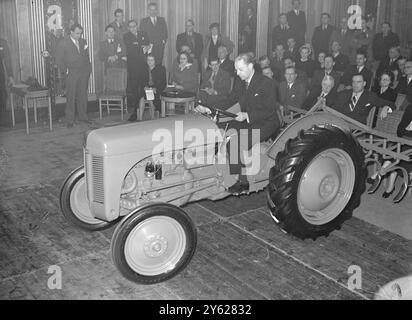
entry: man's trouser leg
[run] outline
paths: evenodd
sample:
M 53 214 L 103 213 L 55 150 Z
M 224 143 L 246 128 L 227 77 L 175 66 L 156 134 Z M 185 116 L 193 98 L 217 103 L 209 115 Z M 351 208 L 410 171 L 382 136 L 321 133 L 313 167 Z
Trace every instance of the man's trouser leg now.
M 88 119 L 87 111 L 88 97 L 88 87 L 90 74 L 82 74 L 84 75 L 80 75 L 76 90 L 77 104 L 77 108 L 78 116 L 80 121 L 87 121 Z
M 73 124 L 75 119 L 75 110 L 76 96 L 76 92 L 77 84 L 79 80 L 79 75 L 74 72 L 70 71 L 67 77 L 66 86 L 66 98 L 67 100 L 65 112 L 66 122 L 68 124 Z

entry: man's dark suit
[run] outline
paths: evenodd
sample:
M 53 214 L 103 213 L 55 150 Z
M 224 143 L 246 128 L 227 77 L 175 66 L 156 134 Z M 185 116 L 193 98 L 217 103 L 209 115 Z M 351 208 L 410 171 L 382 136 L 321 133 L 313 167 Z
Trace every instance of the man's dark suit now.
M 394 59 L 393 63 L 389 57 L 387 57 L 383 60 L 382 60 L 376 72 L 377 77 L 378 77 L 385 71 L 392 71 L 399 70 L 398 60 L 401 58 Z
M 357 67 L 358 66 L 351 65 L 345 72 L 342 78 L 341 83 L 342 83 L 346 86 L 351 86 L 352 84 L 352 79 L 354 75 L 359 73 Z M 366 89 L 370 89 L 372 80 L 373 74 L 368 68 L 364 67 L 360 73 L 363 75 L 366 82 Z
M 225 71 L 232 77 L 236 76 L 235 75 L 235 70 L 234 61 L 233 61 L 228 58 L 223 61 L 224 62 L 220 61 L 220 69 L 224 70 Z
M 300 58 L 300 55 L 299 50 L 297 44 L 292 50 L 292 52 L 290 48 L 286 48 L 286 50 L 284 54 L 285 57 L 289 57 L 293 59 L 296 63 Z
M 355 34 L 353 30 L 348 30 L 350 29 L 344 30 L 340 28 L 335 30 L 332 34 L 330 44 L 330 49 L 331 47 L 333 42 L 336 41 L 340 44 L 341 48 L 341 53 L 347 56 L 351 56 L 352 52 L 352 45 L 354 37 Z
M 149 39 L 144 31 L 138 31 L 137 35 L 132 34 L 134 33 L 129 32 L 124 35 L 124 42 L 127 49 L 127 67 L 128 75 L 127 90 L 128 96 L 133 100 L 129 101 L 135 109 L 137 108 L 138 102 L 142 96 L 142 90 L 147 80 L 147 76 L 146 67 L 147 69 L 146 58 L 143 50 L 143 46 L 149 45 Z
M 157 21 L 155 25 L 153 23 L 150 17 L 148 17 L 141 20 L 140 25 L 140 30 L 148 35 L 150 41 L 153 45 L 152 53 L 155 57 L 156 63 L 162 65 L 163 63 L 164 50 L 168 37 L 168 31 L 166 22 L 163 17 L 156 17 Z
M 204 73 L 203 77 L 203 81 L 200 87 L 199 98 L 201 101 L 207 105 L 214 106 L 219 108 L 218 104 L 224 102 L 228 97 L 230 93 L 231 89 L 231 76 L 226 71 L 219 68 L 214 81 L 213 85 L 210 80 L 212 76 L 212 70 L 208 70 Z M 202 89 L 206 89 L 207 88 L 213 88 L 217 93 L 217 95 L 210 95 Z
M 290 106 L 298 108 L 301 108 L 307 96 L 307 89 L 306 85 L 302 82 L 297 79 L 293 84 L 291 89 L 286 81 L 282 82 L 279 87 L 279 100 L 281 105 L 285 107 Z
M 319 26 L 315 28 L 314 34 L 312 39 L 312 43 L 314 50 L 315 56 L 318 57 L 319 53 L 323 52 L 325 53 L 329 53 L 330 51 L 330 47 L 329 47 L 332 35 L 335 30 L 335 27 L 331 25 L 328 25 L 326 29 L 324 31 L 323 26 Z
M 316 70 L 312 79 L 311 84 L 311 90 L 316 87 L 321 87 L 322 82 L 326 75 L 327 75 L 324 69 L 320 70 Z M 334 78 L 335 83 L 334 88 L 334 89 L 339 87 L 341 78 L 341 74 L 333 69 L 328 75 L 329 75 Z
M 292 29 L 288 26 L 283 29 L 281 25 L 277 25 L 273 30 L 272 35 L 272 50 L 275 51 L 277 45 L 278 45 L 282 44 L 285 49 L 287 48 L 287 42 L 289 38 L 296 38 L 296 36 Z
M 398 87 L 397 85 L 396 91 L 400 94 L 404 94 L 406 95 L 406 99 L 411 105 L 412 103 L 412 80 L 411 80 L 408 85 L 408 81 L 407 77 L 403 77 L 400 81 Z
M 0 38 L 0 110 L 4 108 L 5 111 L 6 106 L 7 96 L 6 83 L 7 77 L 11 77 L 13 76 L 12 69 L 12 65 L 10 51 L 6 40 Z
M 59 42 L 56 54 L 56 62 L 60 71 L 64 73 L 68 72 L 66 83 L 66 95 L 67 99 L 66 110 L 66 123 L 69 125 L 73 124 L 75 117 L 75 105 L 77 105 L 78 116 L 80 121 L 84 121 L 88 120 L 87 112 L 88 94 L 88 88 L 89 78 L 92 70 L 92 66 L 90 62 L 88 46 L 85 39 L 79 39 L 79 50 L 75 45 L 71 37 L 69 37 Z
M 191 37 L 185 32 L 186 33 L 182 33 L 177 36 L 176 45 L 176 49 L 179 54 L 181 52 L 181 48 L 185 45 L 189 47 L 197 60 L 199 62 L 201 61 L 201 57 L 203 50 L 203 38 L 201 34 L 194 32 L 192 33 L 192 37 Z
M 126 66 L 126 62 L 122 58 L 126 56 L 126 48 L 122 40 L 118 39 L 114 39 L 113 41 L 105 40 L 100 43 L 98 55 L 100 61 L 104 63 L 105 67 L 105 72 L 109 68 L 123 68 Z M 118 59 L 114 62 L 109 62 L 108 58 L 117 55 Z
M 374 93 L 370 91 L 366 90 L 362 94 L 353 110 L 351 110 L 351 105 L 353 109 L 352 97 L 353 95 L 353 90 L 346 90 L 339 93 L 337 98 L 335 102 L 332 106 L 332 108 L 349 117 L 361 123 L 366 124 L 368 116 L 373 107 L 375 107 L 378 109 L 387 106 L 394 108 L 393 104 L 380 98 Z
M 348 66 L 350 63 L 350 57 L 346 55 L 341 53 L 335 57 L 334 58 L 335 65 L 334 68 L 337 71 L 343 73 L 347 70 Z
M 400 45 L 400 41 L 399 37 L 396 33 L 392 32 L 390 32 L 386 37 L 381 33 L 376 34 L 373 40 L 372 44 L 372 48 L 373 56 L 376 61 L 381 61 L 385 59 L 388 55 L 389 53 L 389 49 L 392 47 L 398 46 Z
M 307 25 L 306 16 L 305 12 L 300 10 L 298 15 L 297 16 L 294 10 L 291 11 L 287 13 L 287 18 L 289 26 L 291 27 L 295 34 L 298 47 L 304 44 L 305 42 L 305 37 L 307 29 Z
M 228 123 L 230 129 L 238 130 L 247 129 L 249 136 L 248 146 L 244 149 L 239 148 L 239 152 L 248 150 L 252 148 L 255 141 L 252 140 L 252 129 L 260 130 L 260 141 L 266 141 L 276 133 L 280 127 L 280 121 L 278 117 L 278 104 L 276 103 L 275 94 L 273 88 L 273 82 L 269 79 L 255 72 L 247 89 L 244 81 L 235 81 L 235 87 L 229 97 L 226 101 L 222 108 L 227 109 L 239 102 L 241 110 L 249 115 L 250 124 L 246 121 L 242 122 L 232 121 Z M 239 174 L 243 165 L 230 165 L 231 174 Z M 223 129 L 227 128 L 225 123 L 218 125 Z

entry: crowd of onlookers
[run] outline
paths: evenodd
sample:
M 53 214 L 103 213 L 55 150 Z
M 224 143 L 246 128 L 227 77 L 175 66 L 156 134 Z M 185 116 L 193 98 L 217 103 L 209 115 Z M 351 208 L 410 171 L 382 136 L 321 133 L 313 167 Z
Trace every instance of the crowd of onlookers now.
M 301 4 L 299 0 L 293 0 L 293 10 L 279 15 L 279 23 L 272 31 L 272 55 L 255 57 L 255 71 L 271 79 L 277 98 L 274 104 L 282 110 L 288 107 L 293 107 L 308 110 L 318 104 L 326 105 L 359 122 L 366 124 L 372 108 L 376 107 L 378 116 L 382 119 L 397 108 L 403 110 L 407 109 L 402 123 L 406 128 L 399 128 L 399 134 L 411 136 L 412 130 L 411 121 L 412 85 L 412 52 L 405 53 L 401 48 L 399 36 L 392 31 L 390 23 L 385 22 L 381 24 L 379 32 L 375 33 L 371 19 L 362 18 L 361 29 L 352 30 L 348 27 L 348 18 L 342 18 L 338 27 L 332 25 L 330 13 L 322 13 L 320 25 L 315 28 L 311 42 L 306 41 L 307 28 L 306 15 L 300 8 Z M 158 16 L 156 3 L 150 3 L 149 8 L 149 17 L 141 21 L 139 27 L 137 21 L 131 20 L 125 25 L 123 11 L 119 9 L 115 12 L 116 20 L 106 28 L 107 39 L 101 43 L 99 56 L 109 71 L 111 67 L 127 67 L 129 104 L 137 111 L 140 99 L 145 99 L 145 88 L 153 88 L 155 96 L 154 105 L 160 110 L 160 94 L 168 87 L 193 93 L 206 105 L 217 106 L 225 101 L 237 81 L 241 81 L 237 76 L 233 61 L 228 59 L 235 47 L 234 43 L 226 36 L 222 34 L 218 23 L 212 23 L 205 37 L 195 31 L 195 22 L 187 19 L 184 33 L 178 35 L 176 42 L 177 55 L 169 72 L 162 66 L 165 45 L 168 39 L 167 25 L 165 19 Z M 403 104 L 395 105 L 401 95 L 405 98 Z M 129 121 L 138 119 L 135 111 Z M 376 117 L 371 125 L 376 124 Z

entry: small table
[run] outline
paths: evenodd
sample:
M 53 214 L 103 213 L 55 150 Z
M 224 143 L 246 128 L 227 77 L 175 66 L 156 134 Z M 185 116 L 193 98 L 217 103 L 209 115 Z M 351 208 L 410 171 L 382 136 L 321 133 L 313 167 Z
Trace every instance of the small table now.
M 179 92 L 163 92 L 161 95 L 161 117 L 164 118 L 168 115 L 171 116 L 175 115 L 174 110 L 175 112 L 175 104 L 183 104 L 185 107 L 185 114 L 188 114 L 189 112 L 194 110 L 194 108 L 196 97 L 195 93 L 181 91 Z M 168 113 L 166 115 L 166 109 L 168 109 Z M 171 110 L 174 113 L 170 113 Z
M 15 127 L 14 99 L 15 96 L 19 96 L 23 98 L 23 107 L 25 111 L 26 129 L 27 134 L 30 134 L 29 127 L 29 118 L 28 109 L 31 107 L 34 109 L 34 117 L 36 125 L 37 123 L 37 109 L 41 108 L 48 107 L 49 117 L 49 123 L 50 131 L 52 131 L 52 119 L 51 98 L 50 93 L 48 89 L 44 89 L 36 91 L 29 91 L 27 85 L 20 85 L 15 85 L 11 88 L 10 97 L 11 101 L 12 119 L 13 127 Z M 38 106 L 37 102 L 41 100 L 47 100 L 47 105 L 42 105 Z M 30 106 L 29 102 L 32 102 L 31 106 Z

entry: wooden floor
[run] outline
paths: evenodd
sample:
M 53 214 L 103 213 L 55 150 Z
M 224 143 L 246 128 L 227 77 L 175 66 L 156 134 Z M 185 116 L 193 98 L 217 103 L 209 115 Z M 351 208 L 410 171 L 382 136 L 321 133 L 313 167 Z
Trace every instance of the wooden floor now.
M 87 127 L 77 127 L 71 131 L 63 127 L 57 127 L 52 134 L 40 128 L 30 136 L 26 136 L 22 130 L 0 132 L 0 299 L 224 299 L 371 299 L 381 286 L 412 273 L 412 242 L 361 220 L 354 218 L 329 237 L 315 241 L 300 241 L 280 231 L 270 217 L 265 206 L 265 193 L 238 198 L 232 197 L 220 202 L 205 201 L 184 207 L 198 227 L 198 244 L 196 253 L 190 265 L 177 277 L 167 282 L 152 286 L 137 285 L 122 278 L 113 266 L 110 256 L 110 241 L 114 229 L 95 233 L 79 231 L 64 220 L 58 206 L 59 187 L 68 172 L 82 162 L 81 146 L 82 136 Z M 49 276 L 48 268 L 56 264 L 62 268 L 63 281 L 61 290 L 49 290 L 47 284 Z M 362 289 L 354 292 L 348 289 L 348 268 L 354 265 L 362 268 Z

